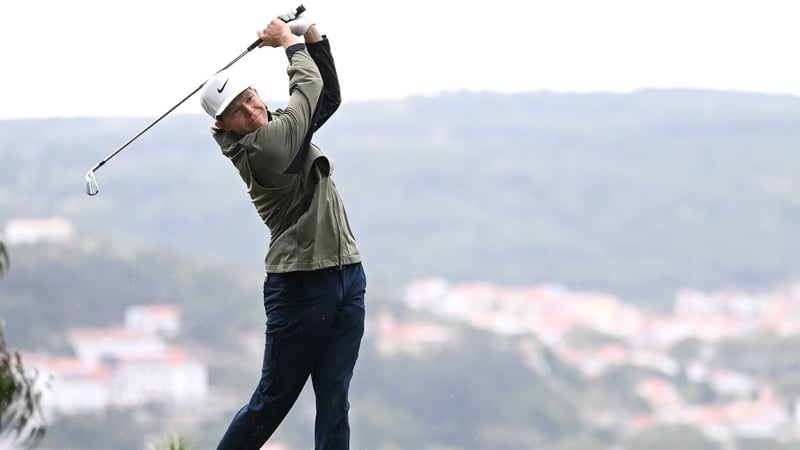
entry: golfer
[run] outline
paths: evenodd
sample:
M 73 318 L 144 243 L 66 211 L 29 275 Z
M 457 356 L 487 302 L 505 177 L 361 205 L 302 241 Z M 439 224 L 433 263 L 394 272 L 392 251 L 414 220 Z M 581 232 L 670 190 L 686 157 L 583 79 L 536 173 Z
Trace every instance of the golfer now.
M 213 137 L 238 171 L 246 186 L 251 200 L 272 235 L 267 253 L 263 296 L 266 315 L 266 339 L 260 380 L 248 403 L 235 414 L 217 449 L 241 450 L 260 449 L 288 413 L 310 376 L 316 398 L 315 449 L 349 449 L 348 391 L 364 330 L 366 281 L 357 244 L 348 221 L 343 203 L 331 177 L 333 163 L 311 141 L 313 132 L 325 123 L 340 104 L 338 79 L 328 40 L 305 15 L 295 18 L 294 13 L 286 13 L 273 20 L 258 34 L 262 41 L 260 46 L 283 47 L 288 58 L 289 98 L 286 108 L 270 111 L 250 81 L 228 70 L 217 74 L 203 86 L 201 104 L 215 121 L 212 129 Z M 303 43 L 294 35 L 303 36 Z

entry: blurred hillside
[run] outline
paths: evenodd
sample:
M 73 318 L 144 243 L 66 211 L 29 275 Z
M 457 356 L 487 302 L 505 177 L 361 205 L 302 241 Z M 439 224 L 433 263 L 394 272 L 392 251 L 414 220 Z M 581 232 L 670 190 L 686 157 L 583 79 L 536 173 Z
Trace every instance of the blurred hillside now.
M 684 292 L 673 313 L 657 316 L 635 309 L 601 293 L 571 291 L 555 285 L 536 285 L 520 289 L 485 283 L 450 284 L 431 278 L 413 283 L 407 292 L 396 292 L 379 283 L 370 285 L 367 323 L 351 395 L 354 448 L 600 450 L 620 449 L 799 450 L 800 378 L 796 369 L 800 346 L 800 288 L 748 295 L 740 292 Z M 209 394 L 202 405 L 189 409 L 162 401 L 76 413 L 63 413 L 50 423 L 43 448 L 67 448 L 141 450 L 155 437 L 176 433 L 186 436 L 194 449 L 213 448 L 230 419 L 257 382 L 263 349 L 263 319 L 259 274 L 234 270 L 225 264 L 184 257 L 158 249 L 78 237 L 69 242 L 13 247 L 11 271 L 0 281 L 0 316 L 12 344 L 29 354 L 70 356 L 70 330 L 119 326 L 127 307 L 143 303 L 176 305 L 181 312 L 181 334 L 169 339 L 207 367 Z M 313 439 L 314 402 L 309 386 L 272 441 L 293 448 L 309 448 Z M 102 382 L 70 371 L 69 380 L 82 386 Z M 55 383 L 42 394 L 46 400 L 65 384 Z
M 622 358 L 599 376 L 589 377 L 579 369 L 596 361 L 584 355 L 612 358 L 646 342 L 640 338 L 624 339 L 593 328 L 573 329 L 556 347 L 532 335 L 494 333 L 402 304 L 403 288 L 412 279 L 438 276 L 451 281 L 474 280 L 510 287 L 554 283 L 570 289 L 603 292 L 641 306 L 666 309 L 680 287 L 709 291 L 735 287 L 757 293 L 799 279 L 800 245 L 794 237 L 800 201 L 799 179 L 800 103 L 797 98 L 725 92 L 657 90 L 624 95 L 535 93 L 511 96 L 461 93 L 392 102 L 345 104 L 315 140 L 335 160 L 335 176 L 365 256 L 370 283 L 370 315 L 353 394 L 354 443 L 384 448 L 539 448 L 597 450 L 620 445 L 632 448 L 718 448 L 699 428 L 662 425 L 630 432 L 636 420 L 658 410 L 640 390 L 662 390 L 695 406 L 725 406 L 771 388 L 758 398 L 782 414 L 780 426 L 759 435 L 748 429 L 725 438 L 739 449 L 796 449 L 798 381 L 796 371 L 798 335 L 746 334 L 711 343 L 693 337 L 656 351 L 677 364 L 675 371 L 665 371 Z M 63 335 L 69 327 L 114 325 L 129 304 L 174 303 L 183 309 L 183 342 L 206 361 L 216 409 L 167 419 L 158 408 L 65 418 L 48 429 L 50 447 L 90 441 L 96 448 L 139 449 L 143 432 L 182 431 L 203 449 L 214 444 L 230 416 L 252 389 L 261 355 L 253 338 L 264 331 L 260 289 L 267 237 L 233 168 L 213 144 L 205 117 L 179 115 L 166 119 L 97 173 L 101 193 L 92 199 L 84 194 L 83 174 L 153 119 L 67 119 L 0 122 L 0 226 L 16 218 L 63 217 L 75 226 L 75 237 L 67 242 L 43 245 L 9 245 L 12 269 L 0 282 L 0 313 L 10 342 L 27 350 L 66 351 Z M 307 448 L 314 401 L 306 393 L 275 437 L 299 448 Z M 447 339 L 437 344 L 403 341 L 423 329 L 443 332 Z M 733 397 L 712 373 L 748 384 Z
M 576 288 L 596 289 L 655 305 L 671 297 L 677 288 L 764 287 L 798 277 L 800 242 L 794 238 L 800 203 L 798 180 L 800 136 L 800 98 L 710 91 L 649 90 L 625 94 L 569 94 L 535 93 L 520 95 L 458 93 L 388 102 L 346 104 L 316 136 L 316 142 L 335 160 L 335 179 L 343 195 L 372 278 L 398 285 L 416 277 L 434 275 L 453 280 L 477 279 L 510 284 L 557 282 Z M 259 272 L 268 238 L 232 166 L 219 152 L 209 134 L 207 118 L 177 114 L 164 120 L 96 173 L 101 191 L 94 199 L 84 195 L 84 173 L 153 119 L 149 118 L 0 121 L 0 221 L 18 217 L 63 217 L 73 222 L 79 234 L 123 242 L 138 242 Z

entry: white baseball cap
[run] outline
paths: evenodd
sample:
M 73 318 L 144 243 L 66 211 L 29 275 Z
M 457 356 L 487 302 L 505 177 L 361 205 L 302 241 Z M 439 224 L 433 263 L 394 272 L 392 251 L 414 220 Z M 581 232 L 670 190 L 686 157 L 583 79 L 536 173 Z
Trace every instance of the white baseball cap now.
M 206 82 L 202 88 L 201 99 L 201 104 L 205 111 L 214 119 L 218 119 L 233 100 L 241 93 L 256 84 L 240 74 L 227 69 L 219 72 Z

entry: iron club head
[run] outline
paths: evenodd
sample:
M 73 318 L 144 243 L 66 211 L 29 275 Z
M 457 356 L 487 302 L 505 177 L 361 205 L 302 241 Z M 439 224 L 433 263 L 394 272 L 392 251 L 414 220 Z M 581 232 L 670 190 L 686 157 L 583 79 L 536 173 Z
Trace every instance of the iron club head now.
M 93 170 L 89 170 L 86 174 L 85 178 L 86 184 L 86 192 L 89 196 L 93 196 L 99 193 L 99 188 L 95 178 Z

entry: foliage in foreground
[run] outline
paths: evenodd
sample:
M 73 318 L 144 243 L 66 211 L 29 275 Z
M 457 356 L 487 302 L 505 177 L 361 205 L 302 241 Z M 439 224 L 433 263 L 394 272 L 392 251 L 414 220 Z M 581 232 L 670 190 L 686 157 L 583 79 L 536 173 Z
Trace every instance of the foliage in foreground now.
M 181 436 L 167 436 L 154 446 L 154 450 L 191 450 L 191 448 L 185 439 Z
M 28 374 L 22 364 L 21 358 L 17 352 L 10 352 L 7 347 L 1 326 L 0 329 L 0 441 L 11 440 L 23 445 L 32 447 L 37 445 L 45 435 L 45 430 L 40 403 L 41 393 L 35 388 L 36 374 Z
M 6 247 L 2 241 L 0 241 L 0 276 L 7 272 L 10 266 L 10 263 Z

